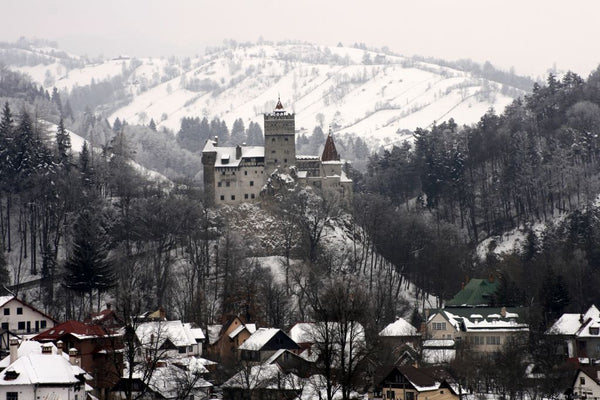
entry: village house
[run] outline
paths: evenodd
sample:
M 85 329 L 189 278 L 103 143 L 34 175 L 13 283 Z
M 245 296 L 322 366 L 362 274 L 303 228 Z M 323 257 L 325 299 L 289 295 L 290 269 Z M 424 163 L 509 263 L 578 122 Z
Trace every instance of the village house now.
M 233 376 L 221 385 L 223 392 L 223 400 L 247 400 L 296 399 L 302 392 L 304 382 L 301 378 L 293 373 L 286 373 L 276 364 L 270 364 L 268 365 L 254 365 L 240 370 Z
M 148 357 L 164 359 L 169 359 L 200 356 L 202 355 L 202 342 L 205 336 L 198 331 L 199 328 L 193 329 L 190 323 L 183 323 L 179 320 L 169 321 L 159 321 L 142 322 L 135 329 L 136 337 L 140 345 L 137 356 L 140 361 Z
M 80 366 L 93 377 L 91 384 L 101 398 L 106 400 L 109 391 L 120 378 L 123 366 L 122 351 L 123 345 L 121 332 L 110 332 L 99 325 L 88 325 L 78 321 L 67 321 L 33 337 L 32 340 L 44 343 L 53 343 L 57 345 L 61 341 L 65 349 L 74 349 L 78 352 L 80 359 Z
M 369 392 L 369 399 L 384 399 L 391 400 L 395 399 L 404 400 L 418 400 L 422 399 L 435 400 L 459 400 L 460 390 L 451 375 L 445 370 L 441 368 L 416 368 L 412 366 L 393 366 L 391 367 L 384 367 L 377 372 L 373 389 Z
M 298 353 L 301 349 L 299 345 L 295 342 L 284 332 L 280 329 L 274 328 L 259 328 L 238 348 L 240 359 L 244 361 L 255 362 L 263 362 L 280 350 L 284 349 L 294 351 Z
M 578 363 L 587 364 L 600 359 L 600 311 L 595 305 L 591 305 L 584 314 L 576 313 L 565 313 L 547 330 L 546 334 L 551 335 L 560 340 L 561 344 L 557 346 L 557 352 Z
M 33 352 L 19 358 L 17 349 L 18 343 L 14 338 L 10 345 L 10 365 L 0 373 L 0 398 L 10 400 L 53 399 L 65 399 L 82 400 L 86 399 L 86 379 L 92 378 L 79 366 L 79 360 L 76 349 L 71 349 L 68 360 L 61 354 L 54 353 L 51 344 L 43 344 L 41 355 Z
M 273 112 L 264 115 L 264 146 L 247 146 L 243 144 L 232 147 L 220 146 L 217 140 L 208 140 L 202 152 L 203 171 L 205 192 L 212 203 L 217 205 L 226 204 L 238 204 L 244 202 L 254 202 L 258 200 L 262 189 L 272 173 L 276 171 L 305 185 L 338 194 L 345 202 L 352 198 L 352 180 L 348 178 L 344 169 L 344 161 L 340 159 L 330 131 L 321 157 L 296 155 L 295 130 L 295 115 L 286 111 L 279 100 Z
M 221 361 L 234 360 L 237 356 L 237 350 L 256 330 L 256 324 L 244 324 L 239 317 L 230 315 L 226 319 L 223 324 L 208 326 L 209 345 L 207 349 L 208 356 Z
M 397 320 L 389 324 L 379 332 L 378 336 L 383 346 L 389 349 L 393 350 L 407 343 L 411 343 L 414 347 L 418 347 L 420 345 L 421 335 L 416 328 L 403 318 L 399 317 Z
M 12 337 L 22 338 L 23 335 L 40 333 L 56 325 L 56 321 L 53 318 L 38 310 L 34 307 L 20 299 L 14 296 L 1 296 L 0 299 L 0 324 L 2 335 L 2 349 L 8 350 L 9 346 L 9 342 Z
M 572 384 L 567 393 L 572 399 L 582 399 L 595 400 L 600 399 L 600 366 L 596 365 L 590 365 L 588 366 L 582 366 L 578 369 Z

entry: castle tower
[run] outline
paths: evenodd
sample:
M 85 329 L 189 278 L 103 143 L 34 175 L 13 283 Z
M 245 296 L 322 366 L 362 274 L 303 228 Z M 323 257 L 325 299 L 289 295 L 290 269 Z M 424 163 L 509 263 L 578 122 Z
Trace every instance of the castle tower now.
M 290 166 L 295 164 L 295 115 L 286 112 L 279 98 L 273 113 L 264 114 L 265 160 L 265 173 L 267 177 L 270 174 L 277 168 L 285 170 Z
M 208 206 L 214 205 L 215 201 L 215 167 L 217 156 L 216 146 L 218 145 L 217 137 L 215 140 L 208 140 L 203 150 L 201 160 L 203 164 L 203 177 L 206 200 L 208 202 Z
M 333 139 L 331 128 L 330 127 L 329 132 L 320 161 L 339 161 L 340 157 L 335 146 Z

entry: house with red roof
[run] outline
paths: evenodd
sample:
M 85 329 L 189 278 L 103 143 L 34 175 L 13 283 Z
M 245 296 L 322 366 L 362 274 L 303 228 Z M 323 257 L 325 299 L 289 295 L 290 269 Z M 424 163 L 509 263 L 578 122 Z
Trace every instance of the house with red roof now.
M 76 349 L 81 358 L 81 367 L 94 377 L 91 384 L 97 391 L 101 398 L 107 398 L 108 392 L 118 381 L 122 373 L 123 363 L 121 350 L 123 347 L 122 334 L 111 332 L 99 325 L 90 325 L 77 321 L 71 320 L 60 324 L 31 338 L 41 342 L 51 342 L 55 344 L 59 341 L 63 342 L 66 349 Z

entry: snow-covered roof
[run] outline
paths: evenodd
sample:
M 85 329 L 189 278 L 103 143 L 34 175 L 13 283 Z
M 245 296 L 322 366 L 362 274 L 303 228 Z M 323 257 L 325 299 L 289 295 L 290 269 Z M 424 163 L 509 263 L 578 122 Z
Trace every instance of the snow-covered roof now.
M 159 348 L 167 339 L 177 347 L 184 346 L 191 346 L 196 344 L 196 339 L 188 324 L 184 324 L 179 320 L 173 321 L 157 321 L 145 322 L 139 325 L 136 329 L 136 335 L 144 347 L 150 345 L 153 340 L 158 340 L 157 344 Z
M 184 324 L 190 327 L 189 328 L 192 333 L 192 334 L 196 340 L 197 341 L 201 341 L 205 339 L 206 338 L 204 333 L 202 329 L 198 327 L 196 328 L 191 327 L 191 324 L 189 323 Z
M 210 346 L 218 341 L 220 332 L 222 328 L 222 324 L 216 324 L 214 325 L 208 325 L 207 327 L 209 342 Z
M 262 347 L 281 330 L 277 328 L 259 328 L 238 348 L 241 350 L 258 350 L 262 348 Z
M 31 354 L 42 354 L 42 345 L 47 346 L 51 346 L 51 354 L 58 354 L 58 348 L 52 343 L 46 343 L 44 344 L 40 342 L 29 340 L 25 340 L 20 343 L 17 353 L 17 358 L 25 357 Z M 7 368 L 10 364 L 10 354 L 0 361 L 0 369 Z M 61 355 L 67 359 L 69 358 L 68 354 L 63 351 Z
M 13 296 L 0 296 L 0 307 L 4 306 L 7 303 L 15 297 Z
M 260 158 L 264 157 L 264 146 L 222 146 L 218 146 L 216 142 L 208 140 L 202 152 L 216 152 L 216 160 L 215 167 L 238 167 L 243 159 Z M 238 147 L 241 151 L 241 157 L 237 158 Z
M 230 339 L 233 339 L 238 335 L 244 330 L 247 329 L 245 325 L 240 325 L 228 335 Z
M 21 385 L 44 384 L 74 384 L 83 382 L 86 374 L 84 370 L 77 366 L 73 365 L 61 355 L 51 354 L 29 354 L 29 355 L 19 358 L 7 368 L 0 373 L 0 385 Z M 13 375 L 7 379 L 7 374 Z
M 318 322 L 316 323 L 308 322 L 298 323 L 293 326 L 290 331 L 290 337 L 297 343 L 317 343 L 323 335 L 325 322 Z M 364 329 L 360 323 L 354 322 L 354 327 L 353 332 L 348 332 L 348 335 L 353 334 L 355 342 L 356 341 L 364 343 L 365 340 Z M 340 330 L 337 322 L 328 322 L 328 327 L 331 332 L 339 332 Z
M 577 333 L 585 322 L 593 318 L 598 319 L 600 318 L 600 312 L 596 306 L 592 304 L 584 315 L 577 313 L 565 313 L 555 322 L 547 332 L 548 334 L 567 335 L 576 335 Z
M 379 331 L 379 336 L 414 336 L 418 335 L 417 329 L 409 323 L 409 322 L 402 318 L 398 318 L 395 322 L 391 323 L 384 328 L 380 333 Z
M 456 349 L 422 349 L 422 361 L 428 364 L 434 364 L 449 363 L 453 361 L 456 357 Z
M 301 390 L 303 380 L 295 374 L 291 373 L 286 374 L 275 364 L 264 365 L 259 365 L 253 366 L 248 370 L 244 368 L 220 386 L 224 388 L 257 389 L 255 388 L 280 390 Z

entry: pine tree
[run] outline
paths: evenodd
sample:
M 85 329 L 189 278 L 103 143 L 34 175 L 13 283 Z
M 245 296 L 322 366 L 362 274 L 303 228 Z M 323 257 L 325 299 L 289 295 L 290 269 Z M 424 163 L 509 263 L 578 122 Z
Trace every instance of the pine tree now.
M 74 239 L 72 251 L 65 264 L 65 275 L 64 282 L 66 287 L 82 296 L 89 295 L 91 304 L 93 291 L 97 290 L 99 294 L 107 290 L 115 284 L 115 277 L 112 264 L 108 257 L 107 242 L 106 235 L 102 226 L 102 219 L 98 211 L 92 208 L 86 208 L 81 211 L 75 224 L 73 233 Z
M 156 124 L 154 120 L 153 121 L 153 117 L 150 121 L 149 126 L 150 129 L 156 132 L 157 130 Z
M 64 122 L 61 116 L 57 130 L 56 136 L 57 150 L 58 164 L 68 169 L 69 169 L 71 156 L 71 146 L 70 135 L 66 130 L 64 126 Z

